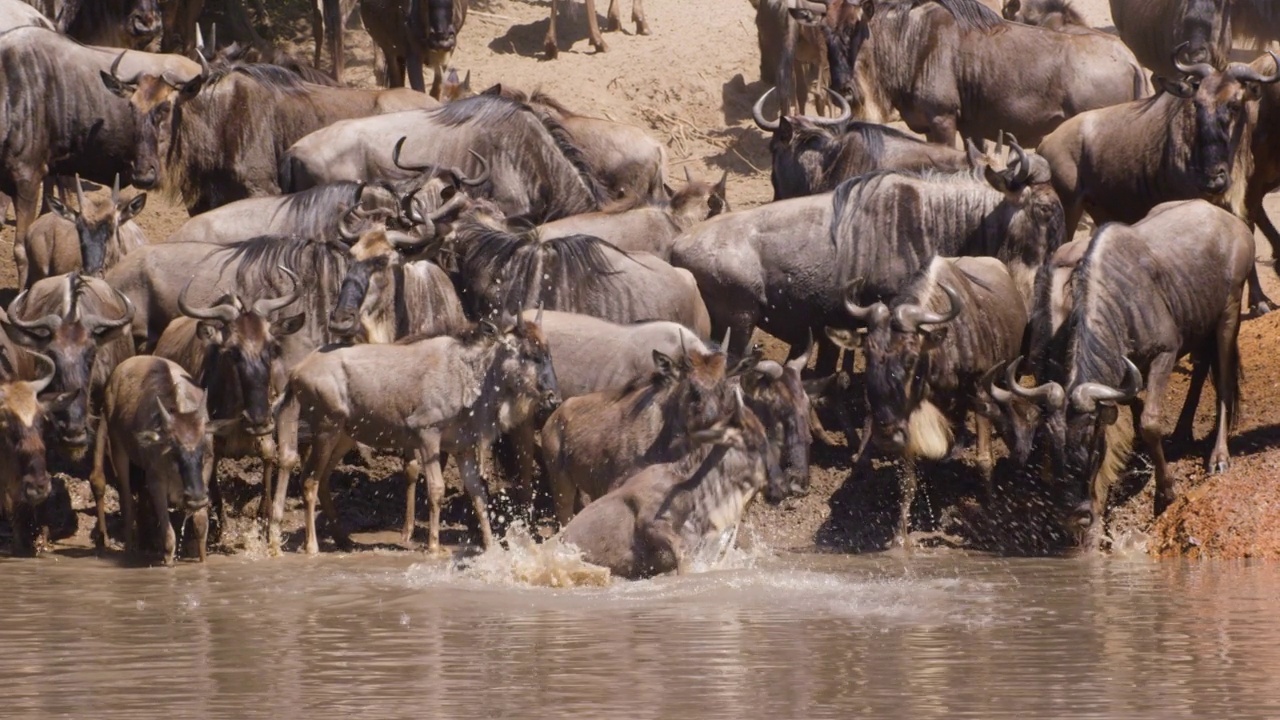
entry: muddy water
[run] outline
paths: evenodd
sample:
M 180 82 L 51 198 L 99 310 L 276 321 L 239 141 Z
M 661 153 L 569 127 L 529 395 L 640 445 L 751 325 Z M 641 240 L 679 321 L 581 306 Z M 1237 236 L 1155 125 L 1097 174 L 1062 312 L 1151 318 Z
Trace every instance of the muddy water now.
M 938 551 L 909 558 L 788 555 L 751 559 L 694 577 L 554 590 L 513 582 L 507 558 L 465 571 L 406 552 L 260 560 L 218 557 L 205 566 L 135 569 L 93 559 L 0 560 L 0 718 L 271 717 L 475 717 L 710 718 L 714 717 L 1107 718 L 1280 718 L 1280 565 L 1158 563 L 1126 558 L 998 559 Z

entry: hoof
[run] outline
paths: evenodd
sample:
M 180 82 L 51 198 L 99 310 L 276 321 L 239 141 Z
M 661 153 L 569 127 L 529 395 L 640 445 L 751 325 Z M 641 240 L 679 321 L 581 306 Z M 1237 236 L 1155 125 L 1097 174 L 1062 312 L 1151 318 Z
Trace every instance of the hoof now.
M 1252 313 L 1253 317 L 1259 317 L 1268 313 L 1272 310 L 1271 306 L 1269 302 L 1264 301 L 1256 304 L 1253 309 Z
M 549 39 L 544 42 L 544 51 L 548 59 L 557 59 L 559 52 L 558 47 L 555 41 Z
M 1229 461 L 1225 456 L 1220 458 L 1212 458 L 1208 465 L 1208 471 L 1212 474 L 1219 474 L 1227 472 L 1229 468 Z
M 636 31 L 638 35 L 646 36 L 651 34 L 650 27 L 647 22 L 643 21 L 638 21 L 636 24 Z
M 449 550 L 439 545 L 429 546 L 424 550 L 424 555 L 434 558 L 449 558 L 452 554 Z
M 622 30 L 622 24 L 619 17 L 611 17 L 607 19 L 605 31 L 608 32 L 618 32 Z
M 602 38 L 599 42 L 593 41 L 591 43 L 596 52 L 603 53 L 608 51 L 608 47 L 605 41 Z

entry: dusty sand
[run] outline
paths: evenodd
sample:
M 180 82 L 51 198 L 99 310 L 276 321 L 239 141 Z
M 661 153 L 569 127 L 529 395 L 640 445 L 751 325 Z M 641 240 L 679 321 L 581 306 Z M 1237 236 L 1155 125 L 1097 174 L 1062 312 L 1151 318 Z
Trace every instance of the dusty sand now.
M 606 33 L 608 53 L 591 52 L 581 11 L 560 24 L 562 53 L 556 61 L 543 60 L 541 48 L 547 25 L 548 3 L 525 0 L 474 0 L 453 61 L 479 90 L 497 82 L 528 89 L 540 87 L 576 111 L 640 125 L 668 144 L 671 179 L 729 173 L 729 201 L 738 210 L 770 200 L 768 140 L 752 123 L 749 108 L 761 91 L 753 9 L 746 0 L 702 1 L 648 0 L 644 3 L 653 34 L 639 37 L 626 21 L 622 33 Z M 1273 364 L 1278 355 L 1280 314 L 1244 323 L 1242 334 L 1244 412 L 1232 440 L 1233 468 L 1224 476 L 1206 477 L 1202 467 L 1207 445 L 1173 450 L 1180 500 L 1159 522 L 1152 524 L 1149 470 L 1140 455 L 1108 518 L 1111 536 L 1159 554 L 1209 557 L 1280 556 L 1280 492 L 1274 480 L 1280 459 L 1280 404 L 1274 403 L 1280 372 Z M 852 477 L 847 448 L 815 446 L 811 493 L 775 509 L 758 504 L 749 517 L 758 538 L 776 548 L 874 550 L 889 542 L 897 499 L 893 467 L 880 463 L 870 477 Z M 1040 552 L 1054 548 L 1053 539 L 1031 529 L 1045 520 L 1035 503 L 1005 502 L 998 512 L 981 513 L 976 498 L 981 488 L 971 464 L 960 462 L 927 469 L 916 509 L 916 526 L 1002 552 Z M 371 466 L 345 465 L 334 483 L 339 508 L 361 544 L 395 545 L 403 511 L 403 482 L 397 461 L 379 457 Z M 250 463 L 223 462 L 222 473 L 233 516 L 224 548 L 257 551 L 261 546 L 253 520 L 260 472 Z M 92 521 L 92 502 L 82 467 L 59 477 L 67 490 L 54 499 L 62 511 L 55 553 L 83 553 Z M 273 24 L 285 48 L 309 60 L 312 44 L 304 2 L 289 0 L 273 5 Z M 153 192 L 139 221 L 153 241 L 164 239 L 187 219 L 185 210 Z M 373 49 L 363 30 L 348 30 L 346 82 L 373 85 Z M 473 519 L 451 468 L 448 518 L 455 524 L 446 541 L 464 542 Z M 0 229 L 0 302 L 15 295 L 16 277 L 11 258 L 12 224 Z M 1106 0 L 1085 0 L 1076 4 L 1095 27 L 1111 27 Z M 1213 421 L 1210 387 L 1197 420 L 1197 438 L 1208 436 Z M 296 549 L 300 541 L 297 499 L 291 499 L 289 548 Z M 1280 286 L 1268 261 L 1261 269 L 1269 293 L 1280 298 Z M 1177 376 L 1167 407 L 1179 408 L 1187 375 Z M 783 355 L 785 347 L 764 335 L 770 355 Z M 425 493 L 419 492 L 418 519 L 425 518 Z M 998 488 L 999 494 L 1017 498 L 1020 488 Z M 1280 211 L 1275 196 L 1267 202 L 1270 213 Z M 1260 255 L 1270 255 L 1259 235 Z

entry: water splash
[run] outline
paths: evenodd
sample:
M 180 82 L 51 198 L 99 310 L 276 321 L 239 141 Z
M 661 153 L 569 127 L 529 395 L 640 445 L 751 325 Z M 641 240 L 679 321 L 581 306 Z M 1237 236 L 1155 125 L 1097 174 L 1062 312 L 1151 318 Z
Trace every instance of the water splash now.
M 556 538 L 540 543 L 536 542 L 532 533 L 523 522 L 518 521 L 510 525 L 505 537 L 505 548 L 499 545 L 487 552 L 464 561 L 457 568 L 461 574 L 489 583 L 513 583 L 532 586 L 555 588 L 584 587 L 603 587 L 610 584 L 611 576 L 608 569 L 586 562 L 577 548 Z

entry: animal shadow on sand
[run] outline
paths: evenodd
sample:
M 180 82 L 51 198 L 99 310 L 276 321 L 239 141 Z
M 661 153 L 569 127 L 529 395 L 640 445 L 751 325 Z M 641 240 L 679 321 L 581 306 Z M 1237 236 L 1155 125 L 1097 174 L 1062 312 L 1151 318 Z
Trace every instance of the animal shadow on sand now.
M 504 34 L 495 37 L 487 46 L 495 54 L 545 58 L 544 42 L 550 22 L 550 4 L 539 4 L 547 15 L 530 23 L 511 25 Z M 563 3 L 557 18 L 556 40 L 561 53 L 573 52 L 570 48 L 589 37 L 584 3 L 578 2 Z M 606 18 L 597 13 L 598 25 L 603 30 L 606 26 Z

